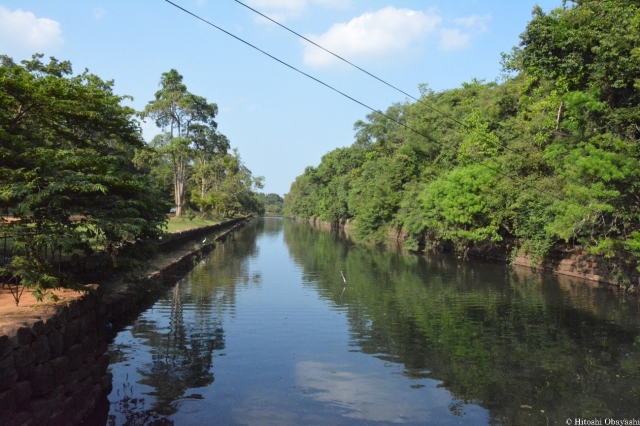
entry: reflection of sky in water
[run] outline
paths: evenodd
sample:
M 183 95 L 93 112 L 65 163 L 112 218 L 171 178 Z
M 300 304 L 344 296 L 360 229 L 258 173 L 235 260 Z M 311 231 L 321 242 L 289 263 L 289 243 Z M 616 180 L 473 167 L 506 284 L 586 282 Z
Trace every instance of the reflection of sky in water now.
M 331 405 L 344 416 L 351 418 L 379 422 L 406 423 L 425 423 L 433 420 L 432 413 L 444 414 L 452 405 L 451 395 L 443 389 L 437 387 L 439 382 L 429 379 L 411 382 L 415 388 L 407 392 L 410 383 L 406 378 L 391 379 L 385 371 L 375 370 L 355 364 L 336 364 L 312 361 L 304 361 L 296 364 L 296 372 L 300 387 L 308 389 L 309 397 L 317 401 Z M 474 406 L 464 406 L 463 410 L 465 415 L 464 423 L 469 424 L 485 423 L 487 419 L 485 411 Z M 437 416 L 438 423 L 445 423 L 445 419 Z
M 344 415 L 348 417 L 374 421 L 396 422 L 401 423 L 407 421 L 429 421 L 429 409 L 419 404 L 426 399 L 429 403 L 429 408 L 437 406 L 446 406 L 451 399 L 443 392 L 431 386 L 421 389 L 419 398 L 412 397 L 411 393 L 400 392 L 396 383 L 390 383 L 387 379 L 372 372 L 357 373 L 353 370 L 355 366 L 337 365 L 311 361 L 296 363 L 296 372 L 300 386 L 312 390 L 310 397 L 316 400 L 334 405 L 340 410 L 344 410 Z

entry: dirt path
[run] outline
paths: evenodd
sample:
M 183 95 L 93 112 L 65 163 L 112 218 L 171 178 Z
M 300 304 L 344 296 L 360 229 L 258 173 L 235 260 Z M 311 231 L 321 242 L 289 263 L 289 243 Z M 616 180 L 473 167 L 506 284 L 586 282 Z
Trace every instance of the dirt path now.
M 84 292 L 78 292 L 68 289 L 61 289 L 51 292 L 58 297 L 58 301 L 54 302 L 48 299 L 38 302 L 28 289 L 23 291 L 18 306 L 16 306 L 15 298 L 16 286 L 6 286 L 0 288 L 0 327 L 7 324 L 32 320 L 38 320 L 57 309 L 82 296 Z M 123 271 L 108 281 L 101 284 L 101 290 L 108 294 L 118 291 L 142 278 L 155 274 L 186 256 L 203 249 L 210 249 L 217 243 L 216 239 L 232 230 L 235 226 L 220 230 L 207 237 L 207 244 L 202 244 L 199 238 L 183 243 L 166 253 L 158 253 L 153 257 L 145 262 L 144 266 L 136 270 Z M 18 286 L 17 291 L 22 291 L 22 286 Z

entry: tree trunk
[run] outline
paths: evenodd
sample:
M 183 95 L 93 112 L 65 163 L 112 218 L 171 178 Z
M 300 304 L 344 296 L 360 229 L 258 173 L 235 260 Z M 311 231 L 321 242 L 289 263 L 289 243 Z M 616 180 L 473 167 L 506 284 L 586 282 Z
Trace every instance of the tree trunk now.
M 182 215 L 183 195 L 185 175 L 185 169 L 184 159 L 181 157 L 179 157 L 177 163 L 176 171 L 175 175 L 174 190 L 175 197 L 174 198 L 176 206 L 176 211 L 175 216 L 178 217 Z

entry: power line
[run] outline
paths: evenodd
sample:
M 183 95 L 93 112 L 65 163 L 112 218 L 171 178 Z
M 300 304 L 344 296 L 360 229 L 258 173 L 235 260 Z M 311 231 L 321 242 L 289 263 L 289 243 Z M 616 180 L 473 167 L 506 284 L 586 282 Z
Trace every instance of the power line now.
M 421 132 L 410 127 L 404 123 L 395 119 L 379 110 L 377 110 L 362 102 L 352 97 L 330 85 L 307 73 L 285 62 L 263 50 L 239 37 L 210 22 L 199 16 L 176 4 L 169 0 L 164 0 L 168 3 L 201 21 L 219 30 L 241 42 L 249 46 L 283 65 L 303 75 L 332 90 L 358 104 L 370 110 L 375 113 L 379 114 L 405 128 L 435 143 L 440 143 L 438 141 L 427 134 Z
M 492 142 L 485 134 L 480 132 L 451 115 L 444 112 L 419 98 L 415 97 L 392 84 L 366 70 L 304 36 L 255 9 L 239 0 L 234 1 L 291 33 L 335 57 L 391 88 L 418 102 L 447 119 L 478 135 L 487 141 Z M 499 143 L 503 148 L 508 151 L 525 159 L 525 157 L 517 151 L 511 148 L 505 143 Z M 569 177 L 565 178 L 581 186 L 581 183 Z
M 215 28 L 254 49 L 287 67 L 305 76 L 330 89 L 352 101 L 390 120 L 414 133 L 419 135 L 441 146 L 441 142 L 426 134 L 414 129 L 411 127 L 378 110 L 376 110 L 368 105 L 352 97 L 311 75 L 283 61 L 263 50 L 245 40 L 214 24 L 169 0 L 164 0 L 168 3 L 199 20 Z M 500 174 L 517 183 L 518 179 L 511 176 L 499 170 L 493 168 L 483 163 L 476 163 L 496 173 Z M 565 201 L 564 199 L 533 186 L 527 186 L 541 193 L 552 197 L 560 201 Z M 580 207 L 584 207 L 569 201 L 568 202 Z

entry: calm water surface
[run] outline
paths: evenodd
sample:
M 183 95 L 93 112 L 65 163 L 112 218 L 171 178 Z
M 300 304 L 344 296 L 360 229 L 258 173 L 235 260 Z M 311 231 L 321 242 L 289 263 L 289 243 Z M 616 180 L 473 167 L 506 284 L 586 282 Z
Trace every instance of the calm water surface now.
M 218 425 L 507 424 L 565 424 L 566 418 L 639 418 L 640 374 L 640 321 L 637 298 L 618 296 L 611 290 L 560 277 L 544 276 L 498 264 L 462 262 L 442 255 L 418 256 L 388 250 L 353 246 L 338 235 L 289 220 L 270 218 L 255 220 L 218 247 L 151 308 L 118 333 L 110 347 L 114 387 L 99 424 L 120 425 Z M 349 285 L 343 287 L 342 270 Z

